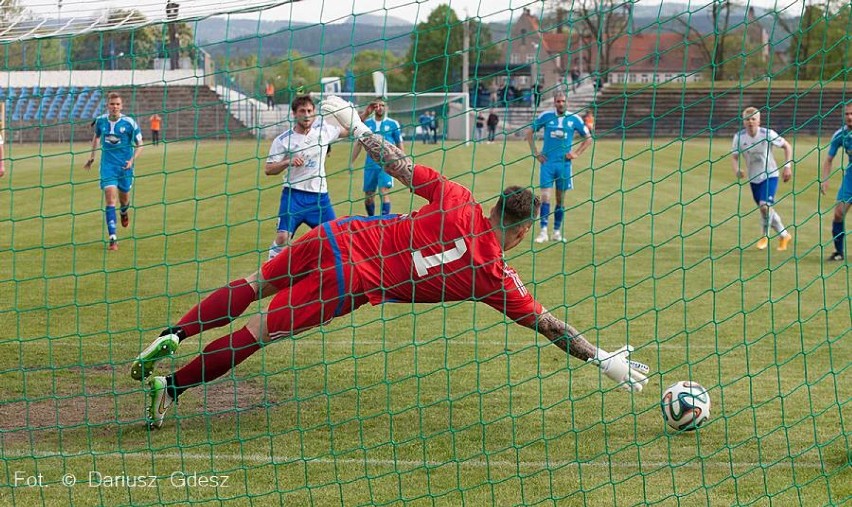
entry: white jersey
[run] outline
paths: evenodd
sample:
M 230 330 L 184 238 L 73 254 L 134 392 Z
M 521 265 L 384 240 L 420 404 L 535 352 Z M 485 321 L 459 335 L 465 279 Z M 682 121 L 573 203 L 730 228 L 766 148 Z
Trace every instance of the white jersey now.
M 317 120 L 307 134 L 300 134 L 291 129 L 286 131 L 274 139 L 270 148 L 267 163 L 277 163 L 288 157 L 299 156 L 305 163 L 301 166 L 290 165 L 283 173 L 284 186 L 298 190 L 316 193 L 328 193 L 325 168 L 325 162 L 329 145 L 340 136 L 341 128 L 328 122 Z
M 783 147 L 785 143 L 784 139 L 773 130 L 760 127 L 755 137 L 750 135 L 746 129 L 740 130 L 733 139 L 732 153 L 743 157 L 747 168 L 748 178 L 751 183 L 759 183 L 771 177 L 778 177 L 778 167 L 772 152 L 772 146 Z

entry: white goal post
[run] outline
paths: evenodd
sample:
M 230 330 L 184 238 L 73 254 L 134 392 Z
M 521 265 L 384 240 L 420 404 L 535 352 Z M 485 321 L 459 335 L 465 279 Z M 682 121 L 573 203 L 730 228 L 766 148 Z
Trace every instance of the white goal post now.
M 440 134 L 448 139 L 463 140 L 467 143 L 471 141 L 472 131 L 472 124 L 471 117 L 476 112 L 470 109 L 469 96 L 464 93 L 455 92 L 451 93 L 411 93 L 389 92 L 383 97 L 388 106 L 388 116 L 393 118 L 401 124 L 407 137 L 411 138 L 411 134 L 419 127 L 419 115 L 427 111 L 436 111 L 438 117 Z M 367 106 L 373 99 L 377 98 L 375 93 L 365 92 L 358 92 L 352 93 L 340 92 L 339 96 L 355 104 L 359 110 Z M 315 99 L 322 100 L 322 93 L 311 93 Z

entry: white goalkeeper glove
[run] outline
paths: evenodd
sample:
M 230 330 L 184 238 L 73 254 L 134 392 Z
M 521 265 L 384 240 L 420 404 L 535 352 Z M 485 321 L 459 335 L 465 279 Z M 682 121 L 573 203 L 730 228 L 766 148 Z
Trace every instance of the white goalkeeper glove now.
M 325 97 L 320 107 L 321 114 L 324 116 L 332 116 L 342 127 L 350 132 L 357 138 L 373 133 L 362 121 L 354 105 L 335 95 Z
M 640 392 L 647 383 L 648 379 L 646 375 L 649 371 L 649 367 L 643 363 L 630 360 L 629 355 L 635 349 L 631 345 L 625 345 L 612 354 L 599 348 L 595 358 L 591 358 L 586 361 L 597 365 L 605 376 L 616 382 L 618 386 L 630 391 Z

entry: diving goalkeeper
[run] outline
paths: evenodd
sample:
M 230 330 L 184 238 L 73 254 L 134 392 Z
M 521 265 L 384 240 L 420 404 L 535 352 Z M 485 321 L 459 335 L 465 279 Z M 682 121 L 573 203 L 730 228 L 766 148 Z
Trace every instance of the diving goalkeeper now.
M 484 302 L 519 324 L 540 333 L 568 354 L 598 366 L 602 373 L 629 391 L 641 391 L 647 382 L 648 366 L 628 359 L 633 347 L 626 346 L 611 354 L 591 344 L 574 327 L 556 318 L 531 296 L 516 273 L 503 259 L 503 252 L 512 249 L 524 239 L 538 215 L 541 201 L 526 187 L 506 187 L 487 216 L 465 186 L 448 180 L 432 168 L 415 164 L 403 151 L 366 128 L 352 105 L 336 97 L 329 97 L 321 106 L 322 115 L 333 116 L 343 128 L 353 133 L 366 151 L 388 173 L 429 203 L 411 214 L 370 217 L 344 217 L 321 225 L 299 238 L 257 272 L 213 292 L 168 329 L 134 360 L 130 374 L 135 380 L 147 379 L 148 391 L 146 407 L 149 426 L 159 429 L 170 406 L 188 389 L 219 378 L 267 344 L 285 339 L 351 312 L 366 303 L 403 302 L 432 303 L 467 300 Z M 228 324 L 257 300 L 273 295 L 266 312 L 252 316 L 246 326 L 209 343 L 202 353 L 170 376 L 150 376 L 156 362 L 174 353 L 180 341 L 206 330 Z

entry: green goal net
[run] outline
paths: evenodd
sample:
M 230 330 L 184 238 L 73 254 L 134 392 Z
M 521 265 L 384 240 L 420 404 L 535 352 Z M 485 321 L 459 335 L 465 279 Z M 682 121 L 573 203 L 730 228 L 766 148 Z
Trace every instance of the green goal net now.
M 552 1 L 218 2 L 207 0 L 127 4 L 91 1 L 0 1 L 0 132 L 3 136 L 0 197 L 0 505 L 34 505 L 841 505 L 850 500 L 849 402 L 852 313 L 850 268 L 841 200 L 852 198 L 849 67 L 852 56 L 850 5 L 843 2 L 728 2 L 654 3 L 601 0 Z M 380 95 L 400 130 L 403 149 L 417 161 L 468 187 L 486 214 L 503 188 L 514 184 L 542 193 L 542 174 L 555 169 L 531 154 L 560 137 L 562 149 L 573 141 L 572 177 L 556 180 L 540 220 L 505 258 L 537 300 L 603 350 L 634 346 L 633 358 L 650 366 L 650 383 L 638 394 L 619 389 L 593 365 L 584 363 L 480 302 L 368 305 L 325 325 L 276 340 L 215 381 L 187 390 L 155 431 L 147 426 L 150 385 L 130 378 L 131 363 L 158 335 L 216 289 L 256 271 L 267 261 L 278 231 L 282 174 L 267 175 L 269 150 L 278 137 L 299 125 L 290 103 L 303 94 L 322 100 L 333 93 L 364 107 Z M 398 183 L 384 196 L 365 197 L 365 162 L 350 139 L 340 139 L 325 156 L 328 194 L 337 216 L 388 212 L 406 214 L 426 204 Z M 710 396 L 710 419 L 695 431 L 675 431 L 661 418 L 661 398 L 668 387 L 683 380 L 701 384 Z M 267 309 L 268 299 L 254 302 L 230 324 L 189 337 L 153 373 L 164 376 L 191 363 L 211 342 L 238 330 Z M 111 156 L 133 148 L 137 128 L 142 140 L 130 187 L 122 166 L 109 176 Z M 770 168 L 769 152 L 779 169 L 775 194 L 748 171 Z M 111 113 L 117 93 L 125 119 Z M 756 112 L 765 130 L 748 130 Z M 592 141 L 580 148 L 588 126 Z

